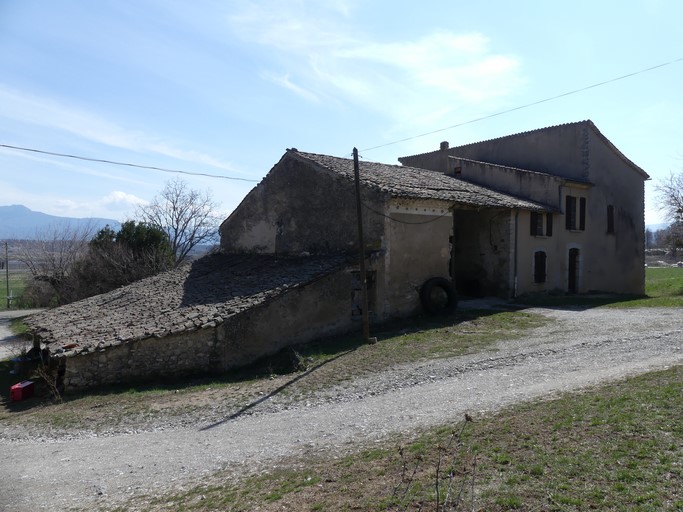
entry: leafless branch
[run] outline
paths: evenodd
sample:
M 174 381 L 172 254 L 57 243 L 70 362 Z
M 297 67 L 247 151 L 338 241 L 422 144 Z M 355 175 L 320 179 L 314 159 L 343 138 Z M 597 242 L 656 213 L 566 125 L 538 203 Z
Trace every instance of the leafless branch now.
M 189 189 L 187 183 L 179 178 L 167 183 L 160 195 L 154 198 L 150 204 L 138 208 L 137 216 L 143 221 L 161 229 L 167 234 L 178 265 L 184 261 L 195 246 L 214 241 L 217 235 L 220 218 L 215 212 L 217 205 L 208 191 L 203 193 L 196 190 Z

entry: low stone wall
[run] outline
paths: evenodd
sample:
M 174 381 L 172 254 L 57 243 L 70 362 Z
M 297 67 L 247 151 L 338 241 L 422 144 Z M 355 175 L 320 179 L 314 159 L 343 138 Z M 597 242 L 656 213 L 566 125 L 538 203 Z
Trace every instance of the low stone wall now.
M 202 372 L 208 372 L 211 367 L 211 356 L 215 348 L 215 329 L 204 329 L 162 338 L 150 338 L 65 359 L 64 387 L 67 392 L 98 386 L 139 381 L 151 378 L 168 378 Z
M 351 276 L 349 270 L 340 270 L 303 286 L 296 287 L 272 300 L 230 317 L 221 325 L 159 338 L 153 337 L 70 357 L 63 358 L 64 365 L 63 382 L 66 393 L 99 386 L 136 382 L 158 378 L 168 380 L 185 375 L 220 372 L 249 363 L 263 356 L 272 354 L 287 346 L 303 343 L 326 335 L 347 331 L 358 323 L 352 320 Z
M 326 336 L 348 331 L 360 323 L 352 318 L 352 278 L 349 270 L 340 270 L 305 286 L 294 290 L 263 306 L 253 308 L 228 320 L 218 328 L 223 339 L 217 345 L 217 359 L 220 363 L 220 371 L 250 363 L 263 356 L 273 354 L 285 347 L 302 343 Z

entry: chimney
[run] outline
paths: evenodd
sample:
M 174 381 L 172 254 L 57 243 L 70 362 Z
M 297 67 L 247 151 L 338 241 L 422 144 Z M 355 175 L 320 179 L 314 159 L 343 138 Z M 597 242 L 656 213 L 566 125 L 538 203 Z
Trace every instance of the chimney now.
M 449 143 L 448 141 L 444 141 L 440 143 L 440 153 L 439 157 L 440 163 L 440 172 L 445 174 L 449 174 L 449 159 L 448 155 Z

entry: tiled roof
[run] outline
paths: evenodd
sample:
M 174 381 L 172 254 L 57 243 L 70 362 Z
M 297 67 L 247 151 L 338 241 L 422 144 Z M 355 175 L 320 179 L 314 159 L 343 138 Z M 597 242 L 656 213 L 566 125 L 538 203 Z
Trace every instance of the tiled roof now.
M 478 207 L 521 209 L 535 211 L 549 211 L 551 207 L 502 193 L 449 176 L 439 172 L 405 166 L 363 161 L 359 161 L 359 170 L 361 183 L 397 198 L 442 200 L 463 205 Z M 312 162 L 346 179 L 354 180 L 353 160 L 325 155 L 307 153 L 289 149 L 288 154 L 300 159 Z
M 178 268 L 134 283 L 119 289 L 40 313 L 27 318 L 26 323 L 42 342 L 48 344 L 51 354 L 57 357 L 67 357 L 150 337 L 162 338 L 168 335 L 214 327 L 228 318 L 332 272 L 345 264 L 344 257 L 312 257 L 282 258 L 271 255 L 213 254 Z

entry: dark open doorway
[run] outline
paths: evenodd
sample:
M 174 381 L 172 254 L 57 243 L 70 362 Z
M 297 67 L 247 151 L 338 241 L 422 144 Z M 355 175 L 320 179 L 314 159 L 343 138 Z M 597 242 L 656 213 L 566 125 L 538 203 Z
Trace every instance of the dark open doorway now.
M 579 274 L 579 268 L 580 252 L 578 248 L 573 248 L 569 250 L 568 263 L 568 292 L 573 294 L 578 292 L 579 286 L 578 282 Z

